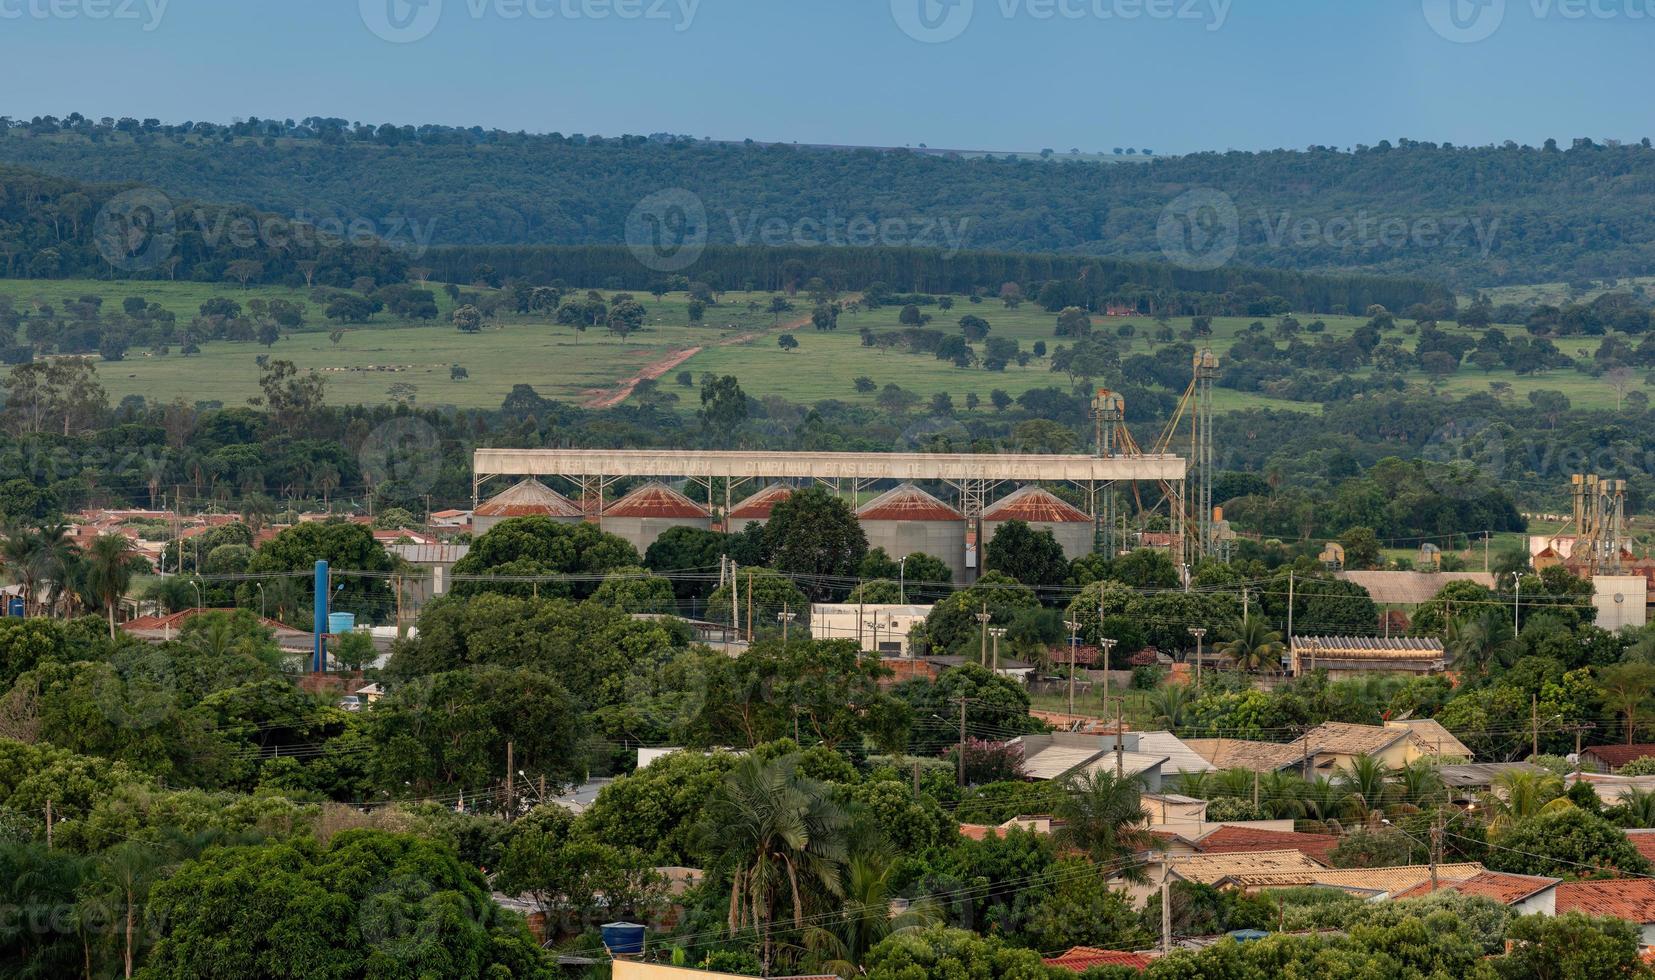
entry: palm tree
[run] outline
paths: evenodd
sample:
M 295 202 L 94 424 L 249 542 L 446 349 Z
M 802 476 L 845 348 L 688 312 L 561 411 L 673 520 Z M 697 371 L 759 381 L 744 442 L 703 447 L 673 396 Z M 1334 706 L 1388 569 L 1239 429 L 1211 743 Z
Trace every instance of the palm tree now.
M 1053 814 L 1063 822 L 1053 835 L 1056 843 L 1078 848 L 1099 864 L 1118 863 L 1160 846 L 1160 841 L 1148 832 L 1149 815 L 1142 802 L 1142 785 L 1137 776 L 1117 777 L 1111 769 L 1104 766 L 1068 779 Z M 1145 875 L 1141 863 L 1128 863 L 1118 872 L 1129 880 L 1142 880 Z
M 1518 651 L 1517 641 L 1507 617 L 1500 610 L 1484 609 L 1471 615 L 1450 621 L 1445 633 L 1445 649 L 1453 663 L 1480 674 L 1485 674 L 1495 665 L 1509 665 Z
M 1655 688 L 1655 666 L 1642 663 L 1621 663 L 1603 669 L 1598 682 L 1605 706 L 1626 719 L 1626 741 L 1629 746 L 1634 743 L 1639 717 L 1650 705 L 1652 692 Z
M 1154 714 L 1155 723 L 1171 730 L 1182 729 L 1188 719 L 1190 705 L 1192 700 L 1187 685 L 1169 683 L 1162 685 L 1148 696 L 1148 706 Z
M 1395 796 L 1395 790 L 1390 781 L 1397 772 L 1376 757 L 1362 754 L 1353 757 L 1348 765 L 1338 769 L 1335 779 L 1346 793 L 1346 812 L 1354 820 L 1367 823 L 1375 823 L 1384 816 L 1387 806 Z
M 1483 804 L 1492 815 L 1489 821 L 1489 831 L 1496 834 L 1508 828 L 1518 820 L 1572 806 L 1564 793 L 1563 779 L 1552 772 L 1511 771 L 1502 773 L 1495 778 L 1491 792 L 1484 795 Z
M 1281 635 L 1271 630 L 1263 621 L 1249 617 L 1240 622 L 1234 639 L 1220 646 L 1219 652 L 1230 659 L 1237 669 L 1251 673 L 1259 672 L 1274 673 L 1279 669 L 1284 648 Z
M 1418 812 L 1428 804 L 1446 801 L 1447 789 L 1437 769 L 1433 759 L 1422 757 L 1411 762 L 1396 771 L 1396 801 L 1394 809 L 1407 813 Z
M 28 611 L 33 612 L 37 582 L 36 551 L 36 535 L 32 529 L 18 526 L 6 530 L 4 543 L 0 545 L 0 560 L 4 561 L 9 579 L 23 588 L 25 603 Z
M 1655 827 L 1655 790 L 1646 790 L 1633 788 L 1623 793 L 1618 805 L 1612 812 L 1618 823 L 1625 828 L 1648 828 Z
M 54 525 L 41 527 L 33 537 L 33 550 L 36 581 L 51 583 L 48 599 L 50 613 L 55 615 L 59 600 L 66 589 L 68 577 L 78 551 L 69 536 L 69 527 L 61 522 Z
M 699 850 L 709 859 L 708 872 L 729 876 L 731 890 L 727 925 L 731 936 L 749 927 L 764 935 L 764 963 L 768 966 L 770 950 L 769 928 L 780 892 L 790 896 L 795 927 L 803 929 L 805 885 L 814 885 L 836 896 L 844 890 L 837 870 L 845 857 L 845 815 L 823 785 L 798 773 L 799 756 L 795 754 L 768 762 L 751 755 L 736 766 L 710 798 L 694 836 Z
M 897 855 L 876 827 L 862 825 L 853 831 L 848 860 L 841 870 L 844 905 L 835 917 L 806 931 L 804 941 L 811 967 L 849 980 L 859 975 L 868 950 L 892 934 L 937 924 L 945 918 L 942 908 L 932 900 L 922 899 L 893 914 L 892 907 L 896 894 L 894 875 Z
M 103 606 L 106 612 L 111 640 L 115 638 L 117 610 L 121 599 L 129 588 L 133 575 L 132 561 L 135 553 L 130 540 L 123 535 L 112 533 L 98 535 L 85 555 L 84 586 Z
M 1260 775 L 1259 782 L 1261 806 L 1274 819 L 1303 819 L 1307 813 L 1305 799 L 1307 784 L 1303 778 L 1291 772 L 1278 770 Z
M 1315 824 L 1324 831 L 1340 833 L 1340 815 L 1346 812 L 1350 795 L 1341 783 L 1324 777 L 1318 777 L 1313 780 L 1305 782 L 1301 802 L 1305 811 L 1305 818 Z
M 141 841 L 127 841 L 110 848 L 94 859 L 93 880 L 95 897 L 109 914 L 105 921 L 121 923 L 124 977 L 130 979 L 133 974 L 136 948 L 142 940 L 138 933 L 138 920 L 150 888 L 165 866 L 165 857 L 155 848 Z

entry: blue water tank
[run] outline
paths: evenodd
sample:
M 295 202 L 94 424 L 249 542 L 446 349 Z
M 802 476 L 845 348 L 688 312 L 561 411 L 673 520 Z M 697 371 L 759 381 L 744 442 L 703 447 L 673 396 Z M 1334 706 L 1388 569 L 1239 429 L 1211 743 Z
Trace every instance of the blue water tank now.
M 10 597 L 6 607 L 6 615 L 20 618 L 25 616 L 25 601 L 23 597 L 19 596 Z
M 343 612 L 333 612 L 328 615 L 328 634 L 339 636 L 352 632 L 355 627 L 355 617 L 353 613 Z
M 613 955 L 642 955 L 645 950 L 645 939 L 646 929 L 644 925 L 622 922 L 604 924 L 600 927 L 603 943 Z

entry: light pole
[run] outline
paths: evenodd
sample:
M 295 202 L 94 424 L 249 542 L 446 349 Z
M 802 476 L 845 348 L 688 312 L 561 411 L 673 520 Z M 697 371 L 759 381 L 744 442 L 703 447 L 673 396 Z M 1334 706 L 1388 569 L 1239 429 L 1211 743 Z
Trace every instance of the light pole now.
M 981 638 L 980 665 L 988 667 L 988 624 L 993 616 L 987 611 L 985 602 L 983 611 L 974 615 L 981 628 Z
M 260 596 L 261 614 L 261 619 L 266 618 L 266 612 L 265 591 L 262 582 L 256 582 L 255 584 Z
M 992 671 L 997 674 L 998 672 L 998 649 L 1000 640 L 1007 634 L 1007 629 L 1003 627 L 991 627 L 989 632 L 993 639 L 993 652 Z
M 1200 690 L 1202 686 L 1203 654 L 1203 639 L 1207 632 L 1205 628 L 1198 627 L 1188 630 L 1197 640 L 1196 666 L 1197 670 L 1197 689 Z
M 906 556 L 899 559 L 899 605 L 905 605 L 905 570 Z
M 197 597 L 197 608 L 198 612 L 204 611 L 204 603 L 203 592 L 198 579 L 191 579 L 190 582 L 196 593 Z
M 788 641 L 789 624 L 797 617 L 797 614 L 787 610 L 786 604 L 784 606 L 784 611 L 777 614 L 778 621 L 781 622 L 783 629 L 783 638 L 784 648 Z
M 1099 640 L 1102 653 L 1105 689 L 1104 687 L 1104 702 L 1106 706 L 1110 696 L 1110 679 L 1109 674 L 1111 666 L 1111 658 L 1112 650 L 1119 641 L 1111 638 L 1103 638 Z
M 1076 619 L 1063 623 L 1071 632 L 1070 656 L 1068 674 L 1068 713 L 1073 716 L 1074 710 L 1075 672 L 1078 638 L 1078 633 L 1081 624 Z

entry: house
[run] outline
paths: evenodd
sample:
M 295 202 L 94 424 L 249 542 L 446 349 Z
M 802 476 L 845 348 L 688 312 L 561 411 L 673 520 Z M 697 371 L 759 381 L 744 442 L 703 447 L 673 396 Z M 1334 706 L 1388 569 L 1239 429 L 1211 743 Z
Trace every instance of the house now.
M 1449 790 L 1456 794 L 1455 800 L 1474 800 L 1481 793 L 1490 791 L 1503 774 L 1515 772 L 1540 773 L 1547 772 L 1542 767 L 1526 762 L 1506 762 L 1502 763 L 1473 763 L 1441 765 L 1437 767 L 1438 775 Z
M 602 963 L 608 967 L 611 980 L 753 980 L 748 976 L 651 963 L 617 957 L 611 960 L 606 959 Z M 806 975 L 786 978 L 782 980 L 840 980 L 835 974 L 821 975 Z
M 1327 870 L 1324 865 L 1297 850 L 1282 850 L 1210 854 L 1198 853 L 1189 856 L 1157 852 L 1146 855 L 1142 882 L 1121 881 L 1124 893 L 1140 906 L 1159 891 L 1163 878 L 1170 876 L 1174 879 L 1212 885 L 1237 874 L 1261 874 L 1287 872 L 1313 872 Z
M 1374 758 L 1393 768 L 1400 768 L 1422 758 L 1438 758 L 1445 754 L 1458 758 L 1470 758 L 1471 751 L 1439 725 L 1431 721 L 1429 728 L 1415 729 L 1415 722 L 1390 722 L 1381 726 L 1328 722 L 1314 728 L 1289 745 L 1302 756 L 1310 758 L 1311 773 L 1327 775 L 1337 768 L 1348 767 L 1358 755 Z
M 1028 677 L 1034 672 L 1034 665 L 1022 661 L 1002 656 L 999 661 L 997 675 L 1027 684 Z M 926 656 L 921 658 L 935 670 L 936 674 L 971 663 L 980 663 L 977 656 Z
M 1608 916 L 1622 919 L 1640 926 L 1642 945 L 1655 945 L 1655 879 L 1638 878 L 1565 882 L 1557 886 L 1555 908 L 1556 915 L 1577 912 L 1592 916 Z
M 1291 744 L 1220 738 L 1216 739 L 1185 739 L 1185 744 L 1204 758 L 1217 770 L 1222 771 L 1239 768 L 1262 773 L 1276 771 L 1302 765 L 1303 754 Z
M 1596 772 L 1616 772 L 1624 766 L 1636 760 L 1655 756 L 1655 743 L 1637 743 L 1619 745 L 1607 744 L 1587 747 L 1581 753 L 1580 760 L 1583 768 Z
M 1466 878 L 1445 879 L 1439 874 L 1437 890 L 1453 891 L 1465 896 L 1486 898 L 1509 907 L 1518 915 L 1536 914 L 1555 915 L 1556 891 L 1562 879 L 1487 871 Z M 1423 897 L 1433 891 L 1428 879 L 1419 884 L 1392 894 L 1392 899 L 1398 900 Z
M 1491 590 L 1495 589 L 1495 576 L 1487 572 L 1440 572 L 1353 570 L 1336 572 L 1333 577 L 1358 585 L 1368 592 L 1373 601 L 1379 606 L 1416 606 L 1432 600 L 1442 588 L 1453 582 L 1468 581 Z
M 1223 887 L 1236 887 L 1251 892 L 1274 889 L 1313 886 L 1331 887 L 1364 897 L 1377 898 L 1395 894 L 1428 882 L 1432 872 L 1427 864 L 1387 867 L 1348 869 L 1332 869 L 1316 867 L 1240 870 L 1208 883 Z M 1451 879 L 1467 879 L 1487 871 L 1479 862 L 1464 863 L 1438 864 L 1437 871 L 1439 881 Z
M 1566 785 L 1571 786 L 1578 782 L 1590 784 L 1605 806 L 1619 805 L 1623 797 L 1635 790 L 1646 792 L 1655 791 L 1655 776 L 1624 776 L 1586 772 L 1575 772 L 1565 776 Z
M 863 651 L 896 657 L 910 657 L 909 633 L 913 626 L 925 620 L 933 609 L 931 605 L 872 604 L 849 603 L 845 604 L 813 604 L 810 609 L 810 628 L 813 639 L 848 639 L 857 641 Z
M 120 624 L 120 628 L 133 637 L 153 643 L 166 642 L 177 638 L 184 625 L 190 620 L 205 613 L 219 613 L 234 614 L 243 610 L 232 608 L 209 609 L 190 608 L 166 615 L 139 617 Z M 273 619 L 261 618 L 261 625 L 270 630 L 279 649 L 285 654 L 310 656 L 313 652 L 315 639 L 312 633 L 295 629 Z
M 1169 758 L 1163 754 L 1145 753 L 1129 748 L 1133 743 L 1131 734 L 1121 741 L 1118 754 L 1116 737 L 1053 733 L 1021 736 L 1010 741 L 1022 750 L 1024 777 L 1034 780 L 1051 780 L 1102 769 L 1112 771 L 1118 766 L 1124 774 L 1140 776 L 1145 789 L 1151 793 L 1160 792 L 1162 780 L 1162 766 Z
M 1640 828 L 1638 829 L 1626 829 L 1625 834 L 1637 850 L 1648 860 L 1655 862 L 1655 828 Z
M 1136 751 L 1148 754 L 1165 754 L 1168 760 L 1163 767 L 1163 773 L 1170 775 L 1186 773 L 1204 773 L 1217 771 L 1216 767 L 1184 741 L 1169 731 L 1126 733 L 1127 747 Z
M 1377 673 L 1422 675 L 1439 674 L 1447 670 L 1447 657 L 1441 640 L 1433 637 L 1371 637 L 1293 636 L 1290 643 L 1289 664 L 1293 676 L 1300 677 L 1319 670 L 1327 671 L 1330 681 Z
M 1192 797 L 1168 793 L 1143 793 L 1141 797 L 1141 805 L 1149 815 L 1150 828 L 1200 835 L 1207 828 L 1206 815 L 1208 801 Z
M 1042 962 L 1045 966 L 1068 970 L 1078 974 L 1094 967 L 1105 966 L 1127 967 L 1141 971 L 1146 970 L 1159 954 L 1152 951 L 1132 952 L 1084 947 L 1075 947 L 1057 957 L 1043 958 Z
M 1219 825 L 1195 841 L 1202 854 L 1239 854 L 1289 850 L 1295 850 L 1323 865 L 1332 866 L 1330 852 L 1339 844 L 1339 838 L 1335 835 L 1266 830 L 1236 825 Z
M 1386 720 L 1383 727 L 1391 729 L 1404 729 L 1415 735 L 1415 744 L 1422 744 L 1429 748 L 1428 755 L 1438 759 L 1455 758 L 1470 760 L 1475 754 L 1442 725 L 1434 719 L 1412 719 L 1408 720 Z
M 413 566 L 421 573 L 404 578 L 405 598 L 415 607 L 421 606 L 432 598 L 447 594 L 452 584 L 452 570 L 455 564 L 469 553 L 470 545 L 427 543 L 393 543 L 387 548 L 388 552 Z
M 962 823 L 958 826 L 962 836 L 975 841 L 981 841 L 991 837 L 1002 837 L 1014 829 L 1045 836 L 1053 833 L 1056 828 L 1063 826 L 1063 822 L 1048 815 L 1024 815 L 1014 817 L 998 825 Z

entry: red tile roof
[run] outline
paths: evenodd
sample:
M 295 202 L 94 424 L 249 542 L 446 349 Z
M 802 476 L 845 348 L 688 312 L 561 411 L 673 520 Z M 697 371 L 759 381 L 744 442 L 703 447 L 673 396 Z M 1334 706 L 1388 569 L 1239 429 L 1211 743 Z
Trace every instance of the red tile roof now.
M 1083 947 L 1075 947 L 1057 957 L 1044 958 L 1042 962 L 1047 966 L 1065 969 L 1079 973 L 1096 966 L 1125 966 L 1140 970 L 1146 970 L 1154 960 L 1153 954 L 1146 952 L 1131 952 Z
M 748 497 L 730 511 L 729 518 L 733 521 L 747 521 L 766 520 L 770 517 L 775 506 L 788 498 L 795 492 L 795 488 L 784 484 L 773 484 Z
M 1561 914 L 1575 910 L 1588 915 L 1614 917 L 1640 924 L 1655 923 L 1655 879 L 1614 879 L 1608 880 L 1565 882 L 1557 886 L 1556 913 Z
M 474 515 L 493 518 L 509 518 L 533 516 L 543 516 L 565 518 L 578 518 L 582 516 L 582 510 L 571 501 L 534 479 L 526 479 L 492 498 L 477 508 Z
M 1519 902 L 1558 884 L 1560 879 L 1486 871 L 1468 878 L 1439 881 L 1439 889 L 1454 891 L 1463 895 L 1485 898 L 1508 905 Z M 1394 899 L 1423 897 L 1432 891 L 1429 880 L 1393 894 Z
M 1242 853 L 1287 850 L 1296 850 L 1321 863 L 1331 866 L 1330 852 L 1339 842 L 1339 838 L 1332 835 L 1277 831 L 1231 826 L 1222 826 L 1198 840 L 1198 847 L 1204 853 Z
M 1588 753 L 1599 759 L 1612 768 L 1617 769 L 1638 759 L 1655 755 L 1655 744 L 1646 743 L 1627 745 L 1606 744 L 1586 747 L 1583 752 Z
M 962 836 L 974 841 L 981 841 L 991 836 L 998 836 L 998 831 L 996 827 L 988 825 L 961 823 L 958 828 Z
M 964 520 L 963 514 L 912 484 L 904 484 L 874 499 L 857 511 L 857 516 L 864 521 L 926 521 L 955 522 Z
M 604 518 L 663 518 L 704 519 L 710 516 L 706 510 L 682 494 L 658 482 L 651 482 L 633 491 L 605 509 Z
M 1627 830 L 1626 835 L 1637 850 L 1648 860 L 1655 862 L 1655 829 L 1647 830 Z
M 982 520 L 994 522 L 1018 520 L 1030 523 L 1092 523 L 1092 518 L 1084 512 L 1038 486 L 1026 486 L 991 506 L 982 515 Z

